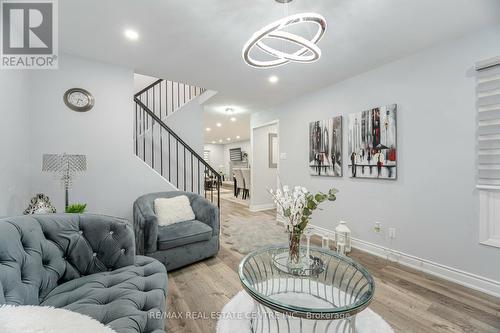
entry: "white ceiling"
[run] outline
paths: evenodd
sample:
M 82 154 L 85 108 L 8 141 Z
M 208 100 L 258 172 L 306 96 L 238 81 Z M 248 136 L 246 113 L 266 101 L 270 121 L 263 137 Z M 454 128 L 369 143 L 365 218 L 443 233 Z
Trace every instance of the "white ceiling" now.
M 328 21 L 328 30 L 319 44 L 323 54 L 322 58 L 314 64 L 291 64 L 274 69 L 255 69 L 246 65 L 241 58 L 242 46 L 254 32 L 267 24 L 284 16 L 284 6 L 272 0 L 150 0 L 146 1 L 128 0 L 60 0 L 60 49 L 65 52 L 133 68 L 136 72 L 200 86 L 220 92 L 206 104 L 207 122 L 218 122 L 216 109 L 230 105 L 239 107 L 249 112 L 259 111 L 294 97 L 323 87 L 447 40 L 500 23 L 500 1 L 496 0 L 294 0 L 288 7 L 289 14 L 307 11 L 320 12 Z M 140 35 L 139 40 L 132 42 L 123 37 L 124 28 L 136 29 Z M 274 86 L 266 79 L 273 74 L 279 76 L 280 82 Z M 225 133 L 226 137 L 238 135 L 240 129 L 236 128 L 234 133 Z
M 204 116 L 205 130 L 205 142 L 207 143 L 224 144 L 237 141 L 243 141 L 250 140 L 250 111 L 239 108 L 234 108 L 234 114 L 230 115 L 225 113 L 225 107 L 206 107 Z M 237 121 L 230 121 L 233 116 Z M 217 126 L 217 122 L 222 125 L 219 127 Z M 210 131 L 206 131 L 206 128 L 210 128 Z M 230 141 L 226 139 L 230 137 Z

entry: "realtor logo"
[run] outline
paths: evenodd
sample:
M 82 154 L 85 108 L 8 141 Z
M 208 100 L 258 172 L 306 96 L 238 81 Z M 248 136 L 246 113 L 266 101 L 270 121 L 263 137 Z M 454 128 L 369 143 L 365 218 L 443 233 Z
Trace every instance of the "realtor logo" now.
M 17 0 L 0 0 L 1 36 L 1 57 L 0 68 L 5 69 L 58 69 L 57 9 L 57 0 L 33 0 L 29 1 Z

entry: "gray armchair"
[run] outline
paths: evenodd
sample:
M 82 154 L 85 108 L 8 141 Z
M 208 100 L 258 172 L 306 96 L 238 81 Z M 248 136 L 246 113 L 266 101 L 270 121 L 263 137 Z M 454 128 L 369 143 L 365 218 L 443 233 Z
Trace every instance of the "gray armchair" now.
M 165 265 L 168 271 L 208 258 L 217 254 L 219 250 L 219 237 L 220 229 L 218 208 L 201 196 L 193 193 L 176 191 L 146 194 L 136 200 L 133 207 L 134 213 L 134 228 L 137 253 L 158 259 Z M 195 220 L 177 223 L 165 226 L 159 226 L 154 209 L 154 200 L 158 198 L 171 198 L 185 194 L 189 198 L 191 206 L 195 214 Z

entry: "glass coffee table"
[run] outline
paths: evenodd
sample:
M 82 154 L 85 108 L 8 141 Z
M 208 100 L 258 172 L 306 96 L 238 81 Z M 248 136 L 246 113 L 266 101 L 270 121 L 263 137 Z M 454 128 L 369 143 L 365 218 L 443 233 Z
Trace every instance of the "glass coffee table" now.
M 373 279 L 369 272 L 358 263 L 347 257 L 328 250 L 312 247 L 309 252 L 310 262 L 315 264 L 308 270 L 300 272 L 290 271 L 283 267 L 277 259 L 283 256 L 288 250 L 287 246 L 276 245 L 257 250 L 247 255 L 239 265 L 239 277 L 244 288 L 255 301 L 255 311 L 251 318 L 251 328 L 253 333 L 268 332 L 326 333 L 335 332 L 355 332 L 355 322 L 356 314 L 365 309 L 370 303 L 374 295 L 375 287 Z

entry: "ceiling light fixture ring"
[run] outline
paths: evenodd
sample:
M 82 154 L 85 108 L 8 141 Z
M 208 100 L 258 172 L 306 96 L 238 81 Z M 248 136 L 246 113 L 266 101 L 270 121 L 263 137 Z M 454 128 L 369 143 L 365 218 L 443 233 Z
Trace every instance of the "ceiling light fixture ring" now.
M 276 32 L 266 36 L 269 38 L 273 38 L 288 41 L 292 43 L 296 44 L 303 47 L 299 51 L 291 54 L 280 51 L 268 46 L 261 41 L 256 44 L 257 47 L 266 53 L 272 56 L 288 60 L 290 62 L 300 62 L 304 63 L 311 62 L 318 60 L 321 56 L 321 51 L 317 45 L 306 39 L 300 36 L 295 35 L 287 32 Z
M 315 13 L 302 13 L 289 16 L 270 24 L 253 34 L 249 41 L 245 44 L 242 54 L 243 58 L 248 65 L 258 68 L 268 68 L 280 66 L 292 62 L 298 62 L 307 63 L 317 61 L 321 56 L 321 49 L 316 45 L 326 32 L 327 24 L 324 17 Z M 310 41 L 303 37 L 281 30 L 287 27 L 303 23 L 313 23 L 317 25 L 318 29 L 315 35 Z M 290 54 L 280 51 L 268 46 L 264 42 L 265 38 L 270 38 L 284 40 L 302 46 L 302 48 L 295 52 Z M 264 61 L 253 59 L 250 54 L 252 50 L 255 46 L 277 59 Z

